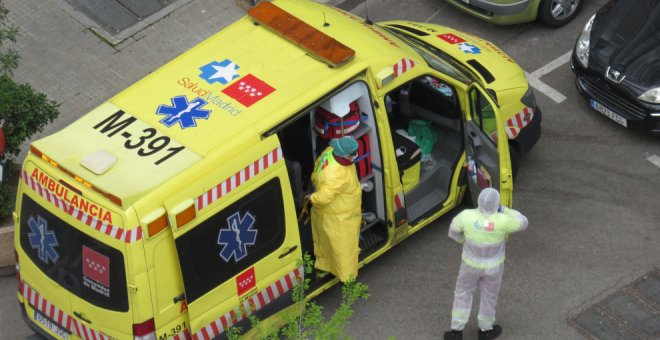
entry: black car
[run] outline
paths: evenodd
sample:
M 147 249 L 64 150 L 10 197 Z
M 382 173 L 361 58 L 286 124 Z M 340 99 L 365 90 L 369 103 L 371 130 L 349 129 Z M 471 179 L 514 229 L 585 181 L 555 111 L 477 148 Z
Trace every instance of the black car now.
M 608 2 L 588 21 L 578 38 L 572 55 L 571 66 L 576 76 L 576 84 L 579 91 L 589 99 L 592 108 L 625 127 L 646 129 L 655 135 L 660 135 L 660 0 L 622 0 Z

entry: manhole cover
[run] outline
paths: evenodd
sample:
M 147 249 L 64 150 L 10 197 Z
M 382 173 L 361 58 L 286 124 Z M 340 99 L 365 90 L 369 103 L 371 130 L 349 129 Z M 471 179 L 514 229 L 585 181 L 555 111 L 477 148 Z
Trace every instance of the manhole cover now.
M 595 339 L 660 339 L 660 271 L 656 267 L 648 273 L 585 310 L 571 320 L 573 325 L 584 334 Z
M 173 3 L 181 0 L 65 0 L 74 8 L 85 14 L 110 34 L 115 35 L 125 30 Z

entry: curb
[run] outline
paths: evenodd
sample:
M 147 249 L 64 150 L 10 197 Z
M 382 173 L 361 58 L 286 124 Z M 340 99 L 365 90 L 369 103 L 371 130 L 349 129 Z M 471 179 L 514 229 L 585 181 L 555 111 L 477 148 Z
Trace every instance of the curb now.
M 9 276 L 14 275 L 15 271 L 14 246 L 13 238 L 14 234 L 14 226 L 8 226 L 4 227 L 0 227 L 0 277 Z

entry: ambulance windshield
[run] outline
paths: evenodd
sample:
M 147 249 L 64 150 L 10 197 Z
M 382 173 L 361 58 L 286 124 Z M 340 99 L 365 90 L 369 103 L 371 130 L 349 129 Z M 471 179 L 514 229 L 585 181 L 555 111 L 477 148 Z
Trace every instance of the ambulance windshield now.
M 399 38 L 412 48 L 434 69 L 440 72 L 442 72 L 466 84 L 470 84 L 472 82 L 478 82 L 478 77 L 474 76 L 471 72 L 458 61 L 454 59 L 446 53 L 431 45 L 425 42 L 386 26 L 381 26 Z

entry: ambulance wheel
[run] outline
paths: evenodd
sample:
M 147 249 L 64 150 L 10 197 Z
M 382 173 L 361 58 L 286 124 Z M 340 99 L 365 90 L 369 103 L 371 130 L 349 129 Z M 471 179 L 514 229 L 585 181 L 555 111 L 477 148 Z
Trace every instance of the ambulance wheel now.
M 477 206 L 477 202 L 474 202 L 472 198 L 471 191 L 470 193 L 469 185 L 466 184 L 466 186 L 463 198 L 461 202 L 461 204 L 471 208 L 476 208 Z
M 515 145 L 513 145 L 509 144 L 509 148 L 511 163 L 511 168 L 513 180 L 515 181 L 519 168 L 520 157 L 520 153 Z

